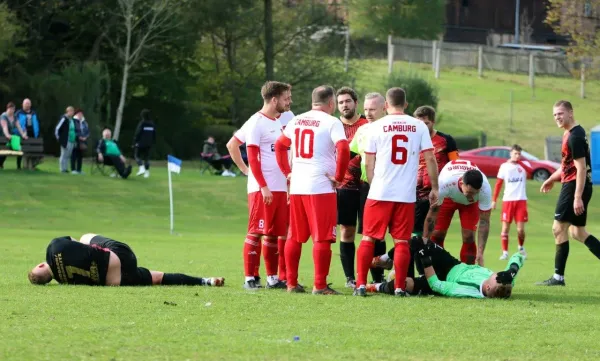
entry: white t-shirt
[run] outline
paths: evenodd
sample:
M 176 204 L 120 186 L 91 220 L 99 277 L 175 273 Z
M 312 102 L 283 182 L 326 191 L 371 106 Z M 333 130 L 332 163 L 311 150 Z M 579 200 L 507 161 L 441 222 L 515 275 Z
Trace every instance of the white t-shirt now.
M 291 110 L 286 112 L 285 112 L 280 115 L 279 119 L 283 128 L 285 129 L 285 128 L 291 119 L 295 116 L 294 114 Z
M 275 153 L 275 142 L 282 133 L 282 127 L 279 119 L 273 119 L 257 111 L 234 135 L 240 142 L 246 142 L 247 146 L 258 146 L 260 150 L 260 158 L 262 174 L 270 191 L 287 191 L 287 181 L 280 169 L 277 163 Z M 260 191 L 260 187 L 254 176 L 251 168 L 249 168 L 247 188 L 249 193 Z
M 388 115 L 369 125 L 365 150 L 365 154 L 376 154 L 374 175 L 367 198 L 375 200 L 411 203 L 416 202 L 417 173 L 418 169 L 420 151 L 434 150 L 427 126 L 421 121 L 408 115 Z
M 465 172 L 474 169 L 480 170 L 476 165 L 469 161 L 459 159 L 447 163 L 439 174 L 439 190 L 440 188 L 439 202 L 441 203 L 444 198 L 449 198 L 453 201 L 460 204 L 467 205 L 471 204 L 475 202 L 479 202 L 479 209 L 482 211 L 487 211 L 491 209 L 492 193 L 490 185 L 485 175 L 482 173 L 483 179 L 483 183 L 479 193 L 470 201 L 462 192 L 459 185 L 459 181 Z
M 510 201 L 527 200 L 526 189 L 526 182 L 527 174 L 524 168 L 520 165 L 509 161 L 502 164 L 499 169 L 497 178 L 503 180 L 505 184 L 503 199 L 503 201 Z
M 336 118 L 322 111 L 312 110 L 294 117 L 284 129 L 284 135 L 291 139 L 292 165 L 292 174 L 290 182 L 290 194 L 301 194 L 305 195 L 331 193 L 336 192 L 326 175 L 335 176 L 336 168 L 336 143 L 346 139 L 342 123 Z

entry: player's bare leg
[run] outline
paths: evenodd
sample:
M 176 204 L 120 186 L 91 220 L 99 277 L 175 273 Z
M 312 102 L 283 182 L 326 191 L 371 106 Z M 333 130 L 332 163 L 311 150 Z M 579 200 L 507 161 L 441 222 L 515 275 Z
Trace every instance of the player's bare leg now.
M 346 287 L 354 288 L 356 284 L 355 280 L 354 271 L 354 267 L 356 248 L 355 243 L 356 227 L 352 226 L 340 225 L 341 240 L 340 243 L 340 257 L 342 265 L 346 278 Z
M 261 251 L 260 238 L 261 236 L 257 234 L 247 234 L 244 243 L 243 253 L 245 277 L 244 288 L 249 289 L 255 289 L 260 287 L 260 285 L 257 281 L 255 277 L 258 271 L 260 264 L 260 249 Z
M 504 221 L 502 222 L 501 237 L 501 242 L 502 254 L 500 258 L 498 259 L 503 260 L 509 259 L 508 258 L 509 254 L 508 253 L 509 237 L 510 227 L 510 223 Z
M 592 234 L 588 233 L 585 226 L 576 226 L 572 225 L 569 227 L 569 231 L 572 237 L 578 241 L 585 244 L 588 248 L 592 254 L 594 254 L 600 260 L 600 242 Z
M 286 289 L 286 284 L 280 281 L 278 275 L 278 265 L 279 261 L 278 246 L 278 242 L 276 237 L 264 236 L 262 242 L 263 250 L 262 252 L 264 257 L 266 273 L 267 273 L 267 283 L 266 287 L 272 289 Z
M 475 264 L 477 253 L 477 246 L 475 242 L 475 231 L 468 229 L 462 229 L 462 236 L 463 242 L 460 253 L 460 258 L 461 262 L 471 265 Z
M 517 228 L 518 240 L 518 249 L 521 254 L 526 258 L 527 254 L 524 247 L 525 237 L 525 223 L 523 222 L 517 222 L 516 224 Z
M 191 285 L 207 286 L 220 287 L 224 286 L 225 279 L 222 277 L 215 277 L 205 278 L 189 276 L 184 274 L 174 273 L 165 273 L 157 271 L 150 271 L 152 278 L 152 285 Z

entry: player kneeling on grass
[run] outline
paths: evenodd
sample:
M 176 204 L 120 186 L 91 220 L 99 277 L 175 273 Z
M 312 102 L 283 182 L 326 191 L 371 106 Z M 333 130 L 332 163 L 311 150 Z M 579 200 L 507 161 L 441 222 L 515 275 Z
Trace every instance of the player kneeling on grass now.
M 509 259 L 508 264 L 504 271 L 496 272 L 478 265 L 469 265 L 461 262 L 441 247 L 430 240 L 426 245 L 421 244 L 414 254 L 418 269 L 423 270 L 424 275 L 413 279 L 406 278 L 406 291 L 411 295 L 428 295 L 433 294 L 451 297 L 472 298 L 510 298 L 516 275 L 523 265 L 525 256 L 517 252 Z M 386 283 L 372 284 L 367 287 L 368 292 L 376 292 L 394 294 L 394 279 Z
M 41 263 L 29 272 L 28 277 L 32 284 L 47 284 L 53 279 L 62 284 L 110 286 L 139 286 L 162 285 L 187 285 L 214 286 L 219 287 L 224 285 L 224 278 L 220 277 L 206 278 L 194 277 L 176 273 L 166 273 L 150 270 L 137 266 L 137 258 L 128 245 L 99 235 L 91 234 L 84 234 L 80 242 L 68 236 L 56 238 L 48 245 L 46 253 L 46 262 Z

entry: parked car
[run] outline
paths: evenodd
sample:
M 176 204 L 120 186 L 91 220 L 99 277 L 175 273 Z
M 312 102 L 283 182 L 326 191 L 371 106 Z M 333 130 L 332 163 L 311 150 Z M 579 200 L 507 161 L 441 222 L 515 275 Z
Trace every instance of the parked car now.
M 459 158 L 471 161 L 476 164 L 487 177 L 496 177 L 501 164 L 510 158 L 510 153 L 511 147 L 505 146 L 490 146 L 464 151 L 459 151 Z M 542 160 L 522 150 L 522 160 L 527 161 L 533 170 L 529 178 L 542 182 L 549 178 L 549 176 L 559 168 L 560 164 L 552 161 Z

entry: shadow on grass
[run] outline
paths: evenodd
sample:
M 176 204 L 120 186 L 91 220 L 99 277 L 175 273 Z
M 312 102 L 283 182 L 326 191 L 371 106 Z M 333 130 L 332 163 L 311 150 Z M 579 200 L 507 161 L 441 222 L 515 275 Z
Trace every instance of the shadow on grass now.
M 585 295 L 574 293 L 569 293 L 567 289 L 566 292 L 557 292 L 554 294 L 541 293 L 535 294 L 525 294 L 513 293 L 511 299 L 518 301 L 529 301 L 530 306 L 534 307 L 536 303 L 542 302 L 547 303 L 556 303 L 577 305 L 580 304 L 592 304 L 596 305 L 600 304 L 600 295 Z

